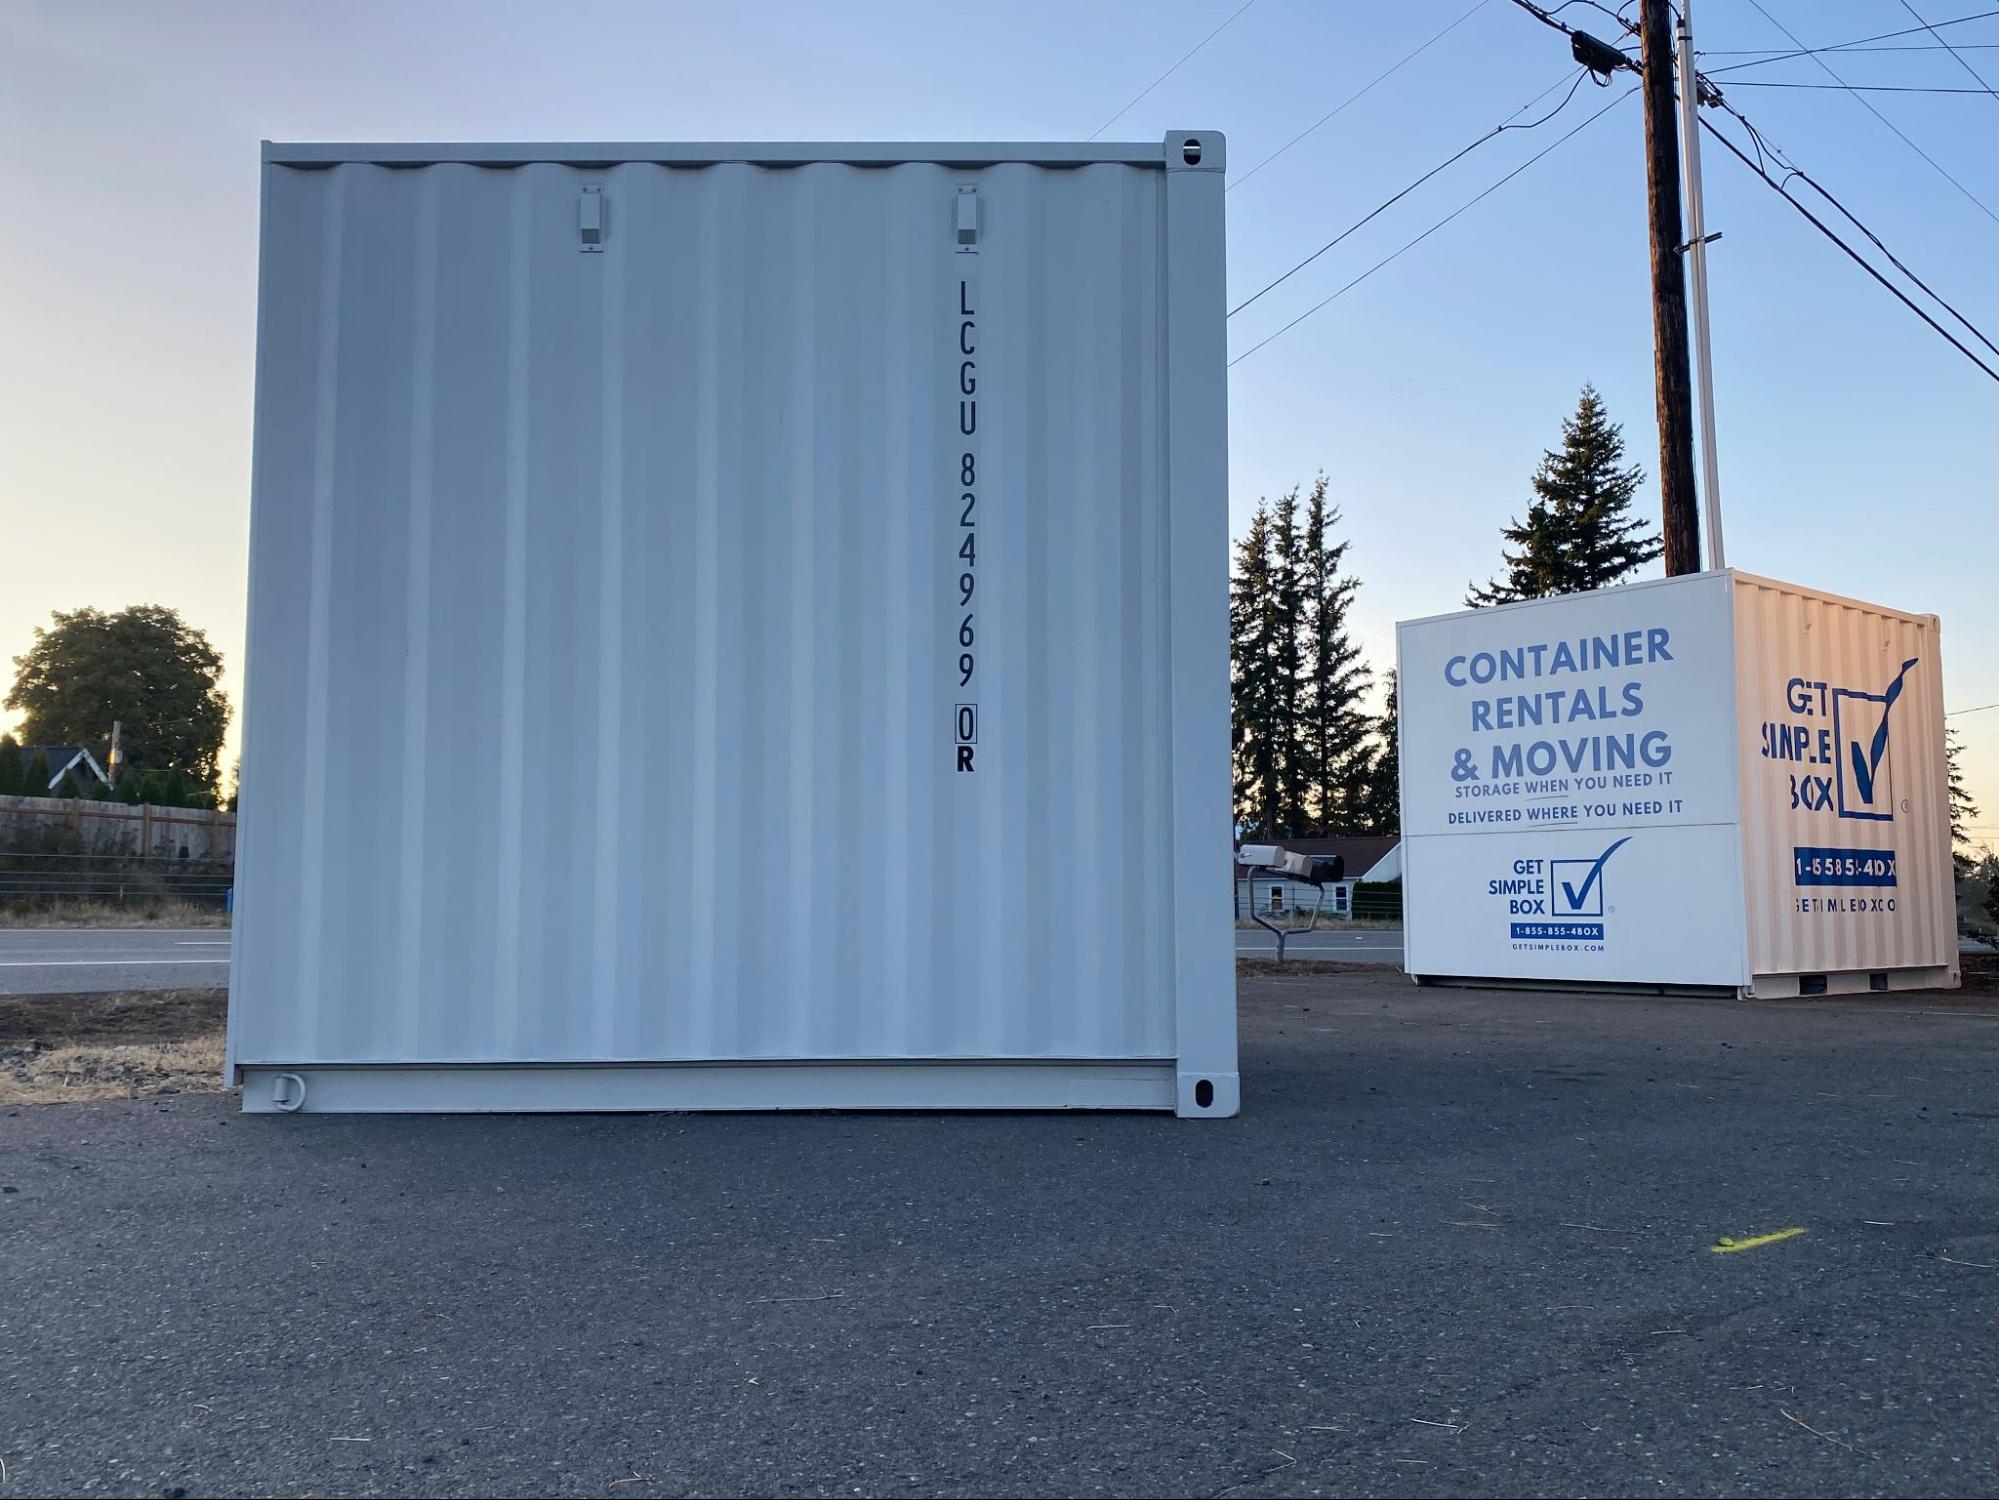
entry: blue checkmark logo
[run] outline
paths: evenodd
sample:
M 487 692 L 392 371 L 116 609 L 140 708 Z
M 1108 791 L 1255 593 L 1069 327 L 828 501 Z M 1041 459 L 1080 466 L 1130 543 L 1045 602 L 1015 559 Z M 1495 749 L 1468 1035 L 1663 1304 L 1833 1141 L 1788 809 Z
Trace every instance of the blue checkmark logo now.
M 1871 694 L 1845 689 L 1834 690 L 1836 736 L 1844 752 L 1838 761 L 1838 814 L 1842 817 L 1882 821 L 1892 819 L 1892 807 L 1880 811 L 1881 804 L 1890 801 L 1885 765 L 1890 741 L 1890 712 L 1901 694 L 1909 671 L 1918 664 L 1919 659 L 1908 659 L 1883 693 Z M 1879 705 L 1878 717 L 1857 707 L 1862 704 Z M 1858 721 L 1850 731 L 1847 726 L 1848 716 Z
M 1858 739 L 1851 743 L 1849 747 L 1856 785 L 1862 800 L 1871 803 L 1874 799 L 1875 776 L 1888 746 L 1889 736 L 1889 711 L 1900 694 L 1908 671 L 1918 663 L 1914 658 L 1903 663 L 1901 670 L 1881 698 L 1883 705 L 1881 717 L 1864 758 Z
M 1629 840 L 1628 836 L 1616 841 L 1593 860 L 1551 860 L 1550 873 L 1562 897 L 1561 915 L 1603 915 L 1602 887 L 1604 867 L 1611 856 Z M 1565 869 L 1571 867 L 1578 873 L 1572 878 L 1565 874 Z

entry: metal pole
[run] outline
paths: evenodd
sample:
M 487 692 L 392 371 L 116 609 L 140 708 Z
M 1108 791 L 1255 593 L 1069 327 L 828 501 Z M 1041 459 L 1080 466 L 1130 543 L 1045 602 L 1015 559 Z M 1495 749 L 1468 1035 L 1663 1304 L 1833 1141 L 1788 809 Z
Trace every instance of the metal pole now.
M 1683 169 L 1687 210 L 1690 307 L 1694 346 L 1702 461 L 1702 490 L 1709 568 L 1718 570 L 1726 567 L 1721 520 L 1708 301 L 1707 250 L 1700 159 L 1699 95 L 1690 14 L 1691 0 L 1680 0 L 1677 45 Z

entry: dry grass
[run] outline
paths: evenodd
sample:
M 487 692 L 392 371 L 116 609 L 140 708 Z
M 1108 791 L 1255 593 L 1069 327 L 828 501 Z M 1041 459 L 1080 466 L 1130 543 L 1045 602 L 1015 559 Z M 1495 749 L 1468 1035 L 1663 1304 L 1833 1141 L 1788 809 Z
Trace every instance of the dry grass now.
M 0 1053 L 0 1105 L 43 1104 L 223 1091 L 224 1034 L 217 1031 L 185 1041 L 161 1044 L 91 1045 L 61 1046 L 46 1050 L 12 1049 Z
M 119 903 L 87 901 L 58 901 L 46 903 L 0 906 L 0 928 L 228 928 L 231 915 L 219 908 L 167 898 L 154 900 Z
M 1334 972 L 1368 971 L 1399 975 L 1403 972 L 1398 965 L 1385 963 L 1378 959 L 1364 960 L 1344 960 L 1336 957 L 1326 958 L 1315 953 L 1311 956 L 1294 956 L 1282 962 L 1272 957 L 1238 955 L 1236 962 L 1236 973 L 1239 978 L 1322 978 Z
M 227 995 L 222 988 L 0 998 L 0 1106 L 146 1097 L 221 1090 Z
M 1960 958 L 1961 979 L 1964 991 L 1979 995 L 1999 994 L 1999 954 L 1962 954 Z

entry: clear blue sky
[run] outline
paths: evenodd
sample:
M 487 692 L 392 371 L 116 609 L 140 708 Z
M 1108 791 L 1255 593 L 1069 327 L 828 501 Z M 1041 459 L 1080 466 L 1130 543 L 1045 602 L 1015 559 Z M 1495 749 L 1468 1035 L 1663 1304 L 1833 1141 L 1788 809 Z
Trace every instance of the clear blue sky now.
M 517 0 L 315 4 L 9 0 L 0 9 L 0 195 L 12 208 L 0 269 L 0 657 L 15 654 L 52 608 L 152 600 L 176 606 L 241 658 L 260 139 L 1056 139 L 1085 137 L 1237 7 L 1238 0 L 1082 0 L 528 4 Z M 1656 466 L 1638 101 L 1631 99 L 1397 262 L 1236 368 L 1232 386 L 1232 495 L 1238 529 L 1256 498 L 1329 471 L 1353 540 L 1362 640 L 1385 666 L 1395 619 L 1447 610 L 1496 563 L 1497 527 L 1524 505 L 1527 477 L 1585 379 L 1595 381 L 1648 471 Z M 1730 562 L 1758 572 L 1943 616 L 1947 697 L 1955 708 L 1999 699 L 1999 389 L 1897 305 L 1732 160 L 1712 148 L 1707 155 L 1721 454 Z M 1566 73 L 1566 42 L 1503 0 L 1491 0 L 1436 46 L 1230 195 L 1231 278 L 1236 301 Z M 1116 124 L 1109 139 L 1153 139 L 1171 127 L 1221 128 L 1244 170 L 1466 9 L 1472 0 L 1261 0 Z M 1844 92 L 1738 88 L 1730 98 L 1999 341 L 1999 228 Z M 1552 124 L 1484 146 L 1234 321 L 1237 352 L 1361 271 L 1615 95 L 1588 86 Z M 1999 97 L 1881 93 L 1870 100 L 1999 213 Z M 1914 25 L 1894 0 L 1762 0 L 1772 14 L 1814 46 Z M 1879 52 L 1835 60 L 1849 81 L 1975 86 L 1945 52 Z M 1748 0 L 1698 0 L 1703 50 L 1787 46 Z M 1958 718 L 1989 837 L 1999 843 L 1999 711 Z M 1990 7 L 1984 0 L 1915 0 L 1932 22 Z M 1827 82 L 1804 60 L 1732 77 Z M 1997 18 L 1945 31 L 1957 43 L 1999 44 Z M 1579 4 L 1564 16 L 1608 36 L 1610 21 Z M 1999 49 L 1964 54 L 1999 82 Z

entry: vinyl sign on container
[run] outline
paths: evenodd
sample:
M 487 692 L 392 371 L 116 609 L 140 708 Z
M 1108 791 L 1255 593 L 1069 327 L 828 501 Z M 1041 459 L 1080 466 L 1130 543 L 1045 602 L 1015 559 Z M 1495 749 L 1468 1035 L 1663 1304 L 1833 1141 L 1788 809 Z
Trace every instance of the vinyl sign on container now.
M 1747 935 L 1754 974 L 1849 971 L 1955 970 L 1955 883 L 1950 860 L 1939 629 L 1936 617 L 1901 613 L 1746 575 L 1736 575 L 1737 687 Z
M 1654 981 L 1668 969 L 1687 983 L 1734 983 L 1741 969 L 1735 847 L 1736 803 L 1728 578 L 1719 574 L 1690 584 L 1641 585 L 1406 623 L 1399 627 L 1405 899 L 1410 904 L 1407 966 L 1414 973 Z M 1690 931 L 1714 935 L 1690 944 Z
M 1719 571 L 1405 623 L 1399 627 L 1407 967 L 1418 975 L 1729 986 L 1762 996 L 1956 983 L 1937 621 L 1738 573 Z

